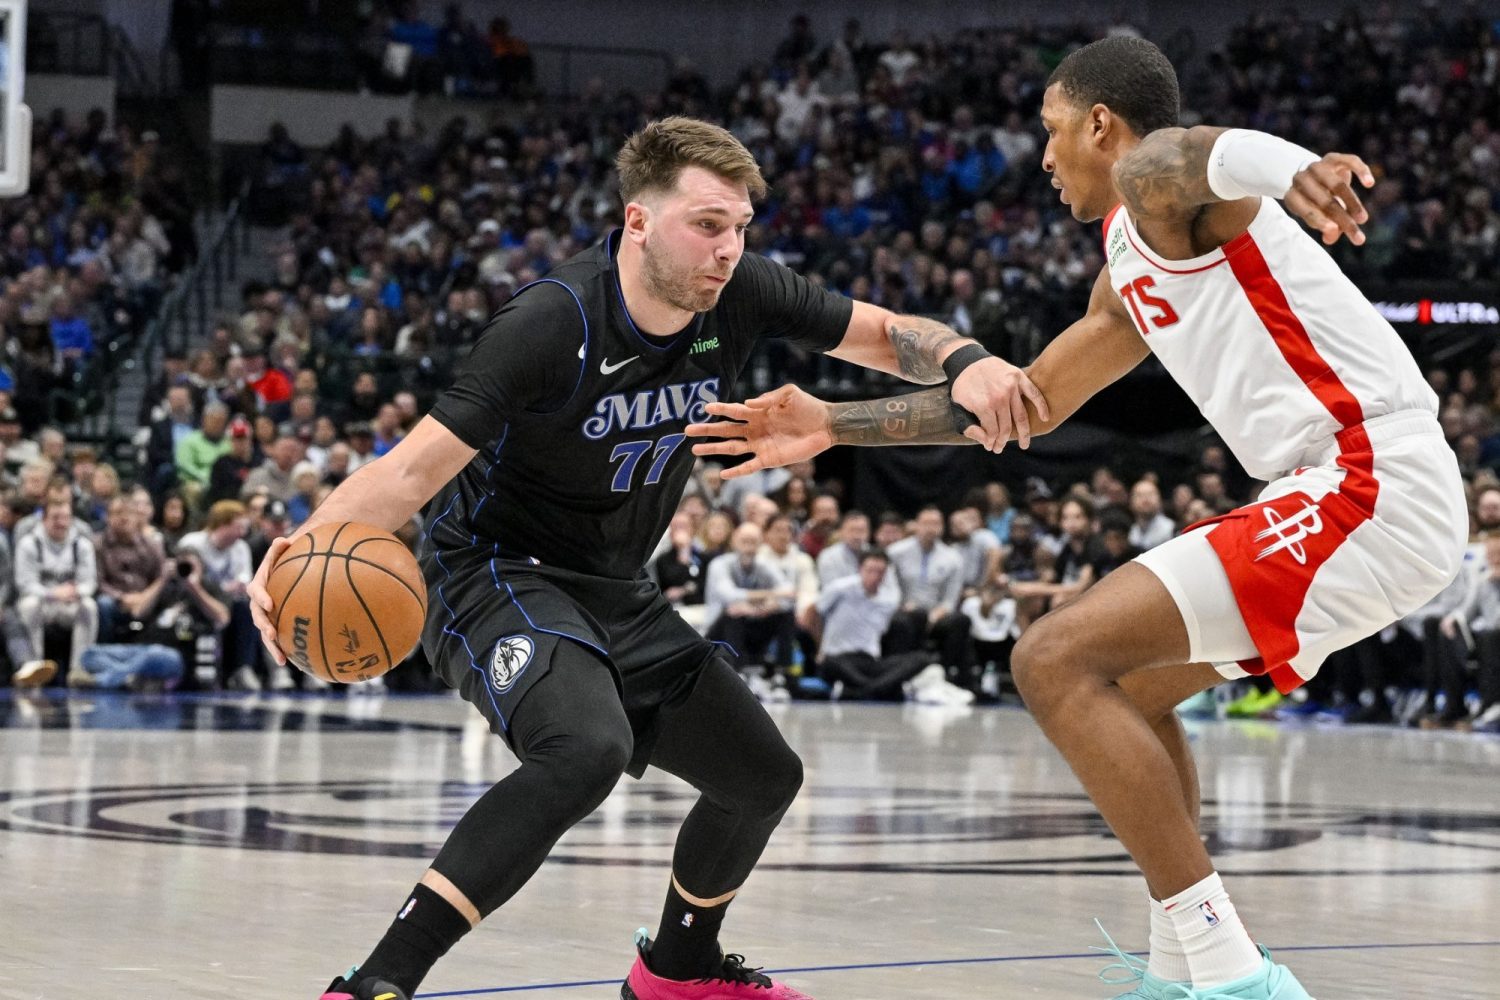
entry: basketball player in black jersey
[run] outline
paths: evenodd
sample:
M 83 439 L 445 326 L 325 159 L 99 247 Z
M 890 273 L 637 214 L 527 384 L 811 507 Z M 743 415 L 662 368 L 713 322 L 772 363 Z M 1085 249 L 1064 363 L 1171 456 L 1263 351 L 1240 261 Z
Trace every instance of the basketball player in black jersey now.
M 706 404 L 734 397 L 738 376 L 759 339 L 774 337 L 921 383 L 952 382 L 952 399 L 979 419 L 964 433 L 991 448 L 1027 435 L 1025 398 L 1045 414 L 1045 402 L 1021 372 L 941 324 L 849 301 L 760 256 L 744 253 L 744 231 L 765 185 L 752 155 L 724 129 L 692 119 L 671 118 L 652 123 L 630 138 L 617 159 L 625 227 L 522 290 L 493 318 L 451 388 L 396 449 L 352 474 L 302 527 L 352 520 L 394 529 L 430 500 L 423 567 L 431 597 L 422 646 L 438 673 L 477 708 L 518 757 L 522 766 L 487 791 L 461 819 L 369 958 L 329 986 L 323 1000 L 407 1000 L 438 958 L 531 878 L 561 834 L 596 809 L 624 772 L 639 777 L 649 763 L 686 780 L 702 793 L 679 832 L 665 909 L 655 943 L 644 940 L 621 995 L 632 1000 L 748 997 L 787 1000 L 803 996 L 722 953 L 717 936 L 726 910 L 801 785 L 802 765 L 721 652 L 681 619 L 642 570 L 677 505 L 694 460 L 683 429 L 706 418 Z M 277 540 L 252 583 L 255 619 L 274 658 L 284 663 L 264 582 L 291 540 Z

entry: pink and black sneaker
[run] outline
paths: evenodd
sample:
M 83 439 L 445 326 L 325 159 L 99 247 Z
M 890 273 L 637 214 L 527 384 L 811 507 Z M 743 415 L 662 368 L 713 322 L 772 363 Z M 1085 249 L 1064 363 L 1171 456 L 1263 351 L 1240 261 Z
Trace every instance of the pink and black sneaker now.
M 721 967 L 711 977 L 689 981 L 679 981 L 662 978 L 652 972 L 649 964 L 650 940 L 643 928 L 636 935 L 637 958 L 621 989 L 621 1000 L 813 1000 L 806 995 L 788 986 L 775 982 L 755 968 L 746 968 L 743 956 L 731 954 L 724 956 Z
M 321 996 L 319 1000 L 411 1000 L 405 993 L 395 986 L 383 980 L 373 978 L 365 979 L 357 979 L 357 968 L 351 968 L 345 975 L 334 980 Z

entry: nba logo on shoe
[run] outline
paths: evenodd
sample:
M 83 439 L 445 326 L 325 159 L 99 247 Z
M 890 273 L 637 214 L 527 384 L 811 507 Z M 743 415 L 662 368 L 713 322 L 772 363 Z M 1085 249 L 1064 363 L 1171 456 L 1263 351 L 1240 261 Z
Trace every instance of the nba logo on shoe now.
M 397 919 L 404 920 L 413 910 L 417 903 L 417 899 L 413 896 L 399 913 Z
M 694 914 L 690 913 L 686 913 L 682 919 L 681 924 L 684 928 L 690 928 L 694 921 Z
M 1210 902 L 1205 901 L 1204 903 L 1200 904 L 1199 908 L 1209 927 L 1217 926 L 1220 921 Z

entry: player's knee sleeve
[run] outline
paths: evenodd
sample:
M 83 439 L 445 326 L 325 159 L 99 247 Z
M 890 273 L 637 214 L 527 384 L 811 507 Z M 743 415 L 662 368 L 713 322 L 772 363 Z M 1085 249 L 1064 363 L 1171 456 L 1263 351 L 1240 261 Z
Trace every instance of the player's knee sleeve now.
M 622 714 L 618 719 L 593 727 L 547 736 L 528 748 L 522 758 L 523 766 L 541 771 L 546 775 L 551 792 L 550 807 L 562 814 L 561 818 L 575 822 L 592 812 L 613 789 L 629 762 L 633 747 L 633 736 Z

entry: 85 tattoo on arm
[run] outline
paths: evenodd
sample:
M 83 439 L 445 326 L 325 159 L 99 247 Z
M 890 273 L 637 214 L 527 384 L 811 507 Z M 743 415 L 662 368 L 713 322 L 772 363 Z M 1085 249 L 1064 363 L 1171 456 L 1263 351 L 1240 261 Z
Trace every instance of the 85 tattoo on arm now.
M 922 384 L 935 384 L 947 380 L 940 358 L 947 356 L 948 349 L 965 342 L 972 342 L 940 322 L 915 316 L 896 316 L 891 320 L 888 335 L 896 354 L 900 373 L 909 380 Z
M 921 444 L 975 444 L 974 440 L 962 434 L 972 420 L 953 404 L 948 388 L 944 386 L 908 394 L 872 400 L 829 404 L 832 443 L 862 446 Z

